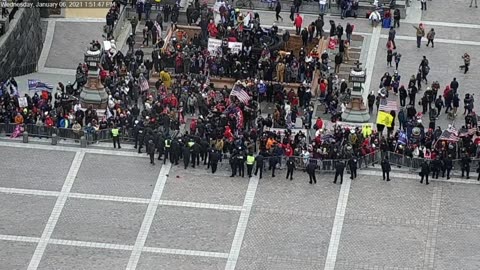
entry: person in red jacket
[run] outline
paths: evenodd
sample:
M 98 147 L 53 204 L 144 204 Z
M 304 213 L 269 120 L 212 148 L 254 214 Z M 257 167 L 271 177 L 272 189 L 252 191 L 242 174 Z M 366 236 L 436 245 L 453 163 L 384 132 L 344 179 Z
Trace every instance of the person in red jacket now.
M 323 129 L 323 121 L 319 116 L 316 121 L 315 126 L 316 130 L 321 129 Z
M 303 19 L 298 12 L 297 15 L 294 21 L 294 24 L 296 28 L 296 34 L 299 35 L 302 28 Z

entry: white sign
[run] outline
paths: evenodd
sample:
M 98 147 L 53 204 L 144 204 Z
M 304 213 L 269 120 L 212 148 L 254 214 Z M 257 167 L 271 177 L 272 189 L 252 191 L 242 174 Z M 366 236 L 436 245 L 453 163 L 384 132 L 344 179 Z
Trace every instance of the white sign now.
M 231 50 L 232 53 L 235 53 L 240 54 L 240 53 L 242 50 L 242 46 L 243 46 L 241 42 L 230 42 L 229 41 L 228 46 Z
M 221 49 L 222 41 L 217 39 L 211 38 L 209 38 L 208 43 L 208 50 L 211 55 L 218 56 L 221 54 Z
M 22 97 L 18 98 L 19 107 L 22 108 L 28 107 L 28 105 L 27 98 L 25 97 Z

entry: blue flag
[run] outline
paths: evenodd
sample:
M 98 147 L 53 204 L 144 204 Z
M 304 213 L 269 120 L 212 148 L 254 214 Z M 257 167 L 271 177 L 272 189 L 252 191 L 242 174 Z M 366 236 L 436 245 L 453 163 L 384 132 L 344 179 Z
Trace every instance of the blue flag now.
M 402 131 L 399 132 L 398 142 L 399 144 L 406 145 L 408 142 L 408 138 L 406 133 Z

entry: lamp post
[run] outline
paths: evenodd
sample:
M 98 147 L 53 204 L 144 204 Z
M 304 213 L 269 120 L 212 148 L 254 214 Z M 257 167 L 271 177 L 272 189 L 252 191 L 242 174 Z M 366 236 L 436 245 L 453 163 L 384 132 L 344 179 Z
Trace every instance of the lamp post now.
M 351 122 L 362 123 L 368 122 L 370 118 L 368 111 L 363 101 L 363 85 L 366 80 L 366 74 L 364 70 L 360 66 L 362 64 L 358 61 L 355 63 L 356 67 L 352 68 L 349 75 L 349 82 L 352 83 L 352 88 L 350 101 L 347 105 L 345 110 L 342 114 L 342 119 L 347 122 Z
M 103 50 L 99 44 L 92 43 L 92 45 L 87 51 L 84 55 L 84 61 L 87 65 L 88 69 L 87 80 L 86 84 L 84 85 L 80 94 L 80 101 L 83 108 L 87 108 L 91 107 L 94 109 L 106 109 L 107 105 L 108 96 L 103 85 L 100 80 L 99 67 L 103 54 Z

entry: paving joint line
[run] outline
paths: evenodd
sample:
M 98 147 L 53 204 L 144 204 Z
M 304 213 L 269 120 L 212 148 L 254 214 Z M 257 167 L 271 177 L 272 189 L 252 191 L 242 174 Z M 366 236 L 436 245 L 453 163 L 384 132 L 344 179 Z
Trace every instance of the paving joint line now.
M 423 264 L 425 269 L 429 270 L 434 269 L 434 265 L 436 242 L 438 230 L 438 224 L 440 213 L 442 193 L 443 187 L 437 184 L 434 188 L 431 205 L 428 226 L 427 240 L 425 248 L 424 262 Z
M 329 243 L 324 269 L 327 270 L 333 270 L 335 267 L 340 240 L 343 227 L 350 189 L 351 184 L 351 180 L 347 177 L 345 177 L 344 182 L 341 186 L 341 188 L 338 199 L 335 217 L 332 228 L 331 237 Z
M 245 197 L 243 205 L 243 209 L 239 218 L 239 219 L 230 251 L 228 255 L 228 259 L 224 270 L 234 270 L 239 257 L 241 246 L 243 242 L 244 235 L 245 235 L 252 207 L 259 181 L 258 176 L 253 176 L 255 177 L 251 177 L 249 183 Z
M 146 242 L 157 209 L 166 183 L 169 172 L 171 168 L 171 164 L 167 163 L 166 165 L 163 165 L 158 176 L 153 193 L 148 206 L 140 229 L 133 249 L 127 266 L 127 270 L 133 270 L 137 267 L 141 254 Z
M 77 152 L 72 162 L 68 173 L 63 185 L 61 193 L 57 200 L 42 234 L 42 235 L 33 255 L 28 267 L 28 270 L 33 270 L 37 269 L 45 251 L 49 240 L 57 223 L 68 197 L 65 193 L 69 193 L 73 185 L 75 179 L 85 155 L 85 152 Z

